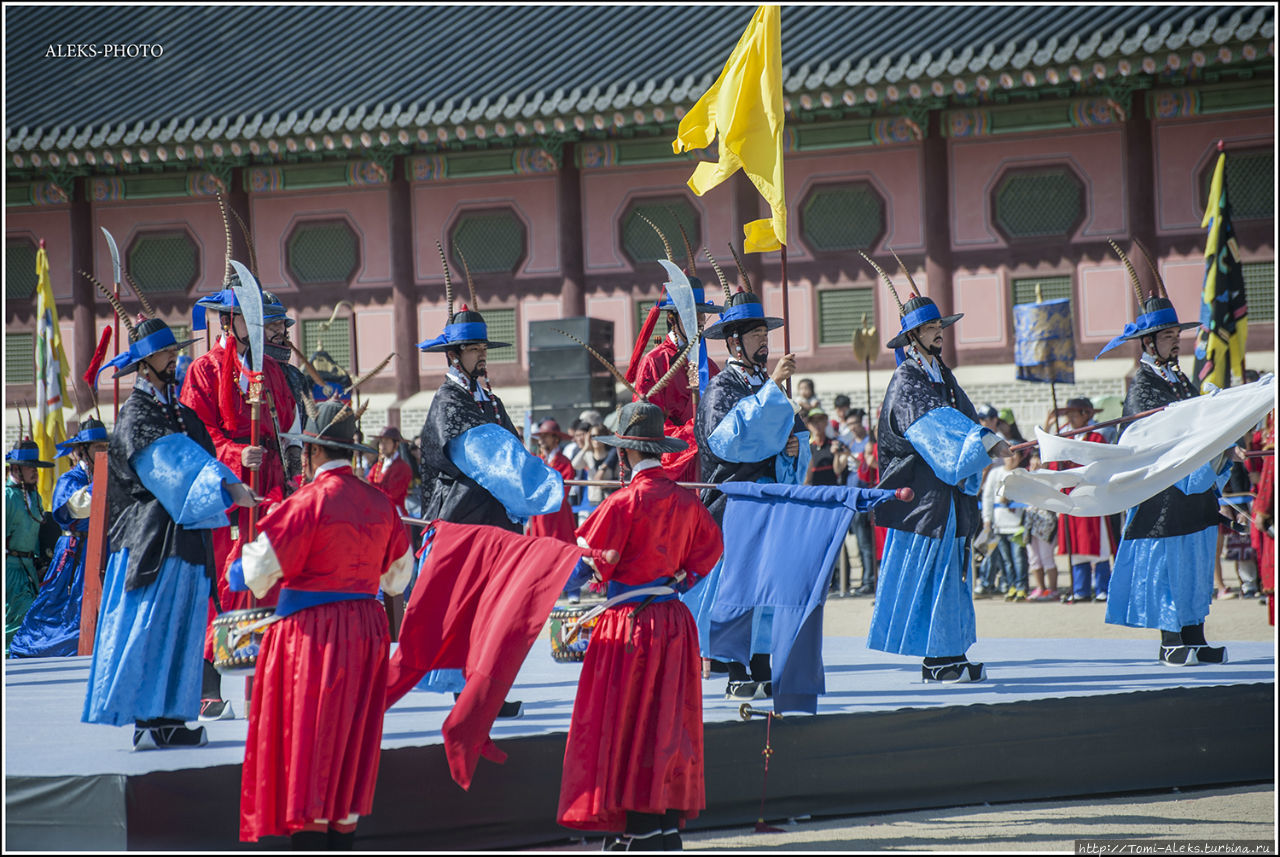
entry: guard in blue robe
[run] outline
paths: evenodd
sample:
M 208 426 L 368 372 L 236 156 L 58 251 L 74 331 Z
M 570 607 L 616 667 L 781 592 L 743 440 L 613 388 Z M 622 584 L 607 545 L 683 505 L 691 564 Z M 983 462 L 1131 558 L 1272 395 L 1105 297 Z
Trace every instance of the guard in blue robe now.
M 1156 629 L 1162 633 L 1158 662 L 1171 666 L 1188 666 L 1203 663 L 1226 663 L 1226 648 L 1208 645 L 1203 631 L 1214 589 L 1213 573 L 1219 521 L 1219 492 L 1229 472 L 1229 457 L 1218 466 L 1207 464 L 1127 512 L 1110 584 L 1105 621 L 1110 624 Z M 1198 322 L 1180 323 L 1170 300 L 1153 296 L 1144 302 L 1144 313 L 1103 349 L 1098 356 L 1126 341 L 1139 340 L 1144 354 L 1125 398 L 1124 417 L 1197 396 L 1196 389 L 1178 367 L 1179 331 L 1196 327 Z
M 422 509 L 423 519 L 495 526 L 521 534 L 528 517 L 558 511 L 565 497 L 562 476 L 524 448 L 502 403 L 487 384 L 487 348 L 509 347 L 507 343 L 489 341 L 483 315 L 464 306 L 453 314 L 441 335 L 417 345 L 422 352 L 446 354 L 449 365 L 444 382 L 433 398 L 420 436 Z M 430 671 L 416 687 L 424 690 L 460 693 L 466 683 L 460 669 Z M 507 701 L 499 717 L 520 717 L 520 701 Z M 424 549 L 414 572 L 414 581 L 427 553 Z M 406 592 L 406 601 L 412 590 L 412 580 Z
M 134 749 L 203 745 L 207 740 L 203 727 L 193 730 L 182 725 L 199 717 L 207 610 L 213 574 L 209 530 L 227 525 L 226 511 L 233 503 L 251 507 L 257 500 L 229 469 L 215 459 L 212 439 L 195 413 L 177 400 L 176 354 L 193 340 L 178 343 L 164 321 L 148 318 L 131 333 L 130 349 L 108 363 L 117 369 L 116 376 L 138 371 L 133 391 L 122 407 L 109 444 L 109 554 L 82 718 L 83 722 L 134 726 Z
M 782 325 L 781 319 L 765 316 L 759 296 L 742 290 L 732 296 L 719 320 L 705 330 L 706 339 L 723 338 L 731 356 L 725 369 L 710 380 L 699 404 L 694 426 L 702 478 L 710 484 L 732 481 L 799 484 L 808 467 L 810 450 L 807 430 L 779 385 L 789 377 L 794 367 L 794 357 L 785 354 L 771 377 L 765 371 L 768 358 L 767 332 Z M 746 664 L 733 660 L 731 653 L 710 650 L 710 613 L 718 598 L 723 568 L 723 558 L 706 579 L 683 597 L 696 618 L 702 656 L 726 662 L 729 675 L 726 698 L 761 698 L 772 695 L 772 676 L 770 664 L 772 611 L 767 607 L 753 610 L 750 674 Z M 716 489 L 704 489 L 701 497 L 718 524 L 722 526 L 726 496 Z
M 868 640 L 869 648 L 923 658 L 922 677 L 925 681 L 966 682 L 985 679 L 985 665 L 969 662 L 965 654 L 976 638 L 970 571 L 971 541 L 981 528 L 978 498 L 982 471 L 1008 446 L 994 433 L 978 424 L 973 406 L 941 359 L 942 330 L 959 320 L 960 314 L 943 317 L 931 298 L 913 295 L 902 308 L 901 330 L 887 345 L 896 350 L 899 362 L 887 390 L 877 430 L 881 468 L 880 489 L 912 488 L 914 502 L 888 500 L 875 510 L 876 524 L 888 528 Z
M 52 497 L 52 518 L 62 532 L 42 584 L 11 645 L 10 654 L 14 658 L 74 656 L 78 650 L 82 597 L 91 497 L 93 456 L 98 449 L 106 449 L 109 434 L 100 419 L 88 418 L 82 422 L 76 435 L 57 446 L 58 457 L 71 454 L 76 465 L 57 480 Z

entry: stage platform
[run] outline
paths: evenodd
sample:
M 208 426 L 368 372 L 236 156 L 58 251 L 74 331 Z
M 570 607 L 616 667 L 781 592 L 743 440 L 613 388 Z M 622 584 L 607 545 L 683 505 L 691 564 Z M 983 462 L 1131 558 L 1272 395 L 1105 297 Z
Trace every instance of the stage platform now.
M 827 690 L 816 715 L 788 714 L 774 723 L 765 817 L 840 815 L 1186 786 L 1269 781 L 1274 777 L 1275 652 L 1272 643 L 1230 642 L 1228 665 L 1171 668 L 1158 664 L 1153 640 L 980 639 L 969 655 L 988 664 L 988 681 L 971 685 L 924 685 L 918 660 L 869 651 L 864 638 L 827 637 L 824 644 Z M 243 680 L 224 679 L 224 696 L 231 699 L 239 719 L 206 724 L 211 743 L 199 749 L 132 752 L 130 729 L 81 724 L 88 658 L 6 661 L 5 704 L 6 845 L 9 850 L 245 850 L 288 847 L 280 838 L 253 845 L 238 843 L 238 799 L 245 735 Z M 482 759 L 469 792 L 450 780 L 439 729 L 452 704 L 452 696 L 414 690 L 387 713 L 375 812 L 359 823 L 358 850 L 467 850 L 545 845 L 574 836 L 554 823 L 563 752 L 580 666 L 554 663 L 545 637 L 536 642 L 509 698 L 524 701 L 524 717 L 495 723 L 491 736 L 510 757 L 501 767 Z M 739 702 L 722 699 L 726 677 L 715 676 L 703 683 L 708 805 L 693 828 L 754 823 L 760 809 L 765 719 L 740 720 Z

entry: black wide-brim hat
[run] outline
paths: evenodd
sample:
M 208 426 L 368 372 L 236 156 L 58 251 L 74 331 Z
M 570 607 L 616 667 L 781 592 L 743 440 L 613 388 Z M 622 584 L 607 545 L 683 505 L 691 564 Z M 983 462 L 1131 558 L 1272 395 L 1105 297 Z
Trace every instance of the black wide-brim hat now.
M 685 451 L 689 445 L 683 440 L 664 436 L 663 431 L 666 419 L 662 409 L 644 400 L 625 405 L 621 410 L 618 421 L 618 433 L 611 435 L 602 435 L 594 438 L 606 445 L 656 454 Z
M 41 460 L 39 446 L 35 441 L 27 439 L 17 443 L 13 449 L 6 453 L 5 459 L 6 465 L 15 465 L 30 466 L 40 468 L 52 468 L 54 463 Z
M 440 353 L 458 349 L 467 344 L 484 344 L 493 349 L 510 347 L 510 343 L 491 341 L 487 338 L 487 326 L 481 314 L 477 311 L 464 309 L 454 314 L 441 335 L 417 344 L 420 351 L 432 353 Z
M 704 339 L 721 339 L 743 330 L 754 328 L 763 323 L 770 331 L 783 326 L 784 321 L 780 318 L 766 316 L 759 296 L 751 292 L 739 291 L 731 296 L 718 321 L 704 329 Z
M 932 299 L 922 296 L 912 298 L 904 305 L 900 331 L 885 344 L 888 349 L 904 348 L 911 343 L 907 335 L 916 329 L 934 320 L 940 321 L 942 329 L 950 327 L 963 317 L 963 312 L 943 317 Z
M 305 444 L 311 444 L 373 455 L 379 454 L 376 449 L 354 441 L 356 426 L 355 416 L 346 403 L 339 401 L 326 401 L 318 407 L 316 417 L 309 417 L 302 431 L 298 433 L 283 433 L 280 437 L 290 440 L 295 440 Z M 343 409 L 347 411 L 338 420 L 334 419 Z
M 107 362 L 105 366 L 115 366 L 116 370 L 113 376 L 117 378 L 135 371 L 142 359 L 170 347 L 182 349 L 196 342 L 194 338 L 181 341 L 176 340 L 171 329 L 162 319 L 148 318 L 138 324 L 130 337 L 129 349 Z

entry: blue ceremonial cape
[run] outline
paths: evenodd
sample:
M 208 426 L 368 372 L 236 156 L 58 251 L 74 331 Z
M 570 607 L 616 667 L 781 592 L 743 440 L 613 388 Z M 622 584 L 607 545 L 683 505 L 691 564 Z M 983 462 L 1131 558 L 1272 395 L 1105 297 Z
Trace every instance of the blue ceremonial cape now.
M 709 610 L 708 643 L 711 651 L 741 663 L 750 660 L 753 614 L 758 607 L 772 607 L 773 698 L 775 710 L 816 713 L 817 695 L 826 692 L 821 652 L 824 603 L 831 569 L 855 511 L 864 511 L 893 496 L 892 492 L 836 486 L 807 486 L 729 481 L 718 486 L 728 497 L 723 522 L 725 554 L 719 586 Z

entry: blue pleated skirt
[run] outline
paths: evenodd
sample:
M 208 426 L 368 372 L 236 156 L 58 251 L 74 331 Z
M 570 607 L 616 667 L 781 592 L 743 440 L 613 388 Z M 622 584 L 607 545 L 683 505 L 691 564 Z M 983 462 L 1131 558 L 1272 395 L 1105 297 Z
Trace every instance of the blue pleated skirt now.
M 82 722 L 125 726 L 137 720 L 160 718 L 195 720 L 199 714 L 203 673 L 203 656 L 210 586 L 203 567 L 173 559 L 165 561 L 154 583 L 127 592 L 124 587 L 128 549 L 111 554 L 107 565 Z
M 77 655 L 85 557 L 84 545 L 88 533 L 78 533 L 80 550 L 73 549 L 70 537 L 64 535 L 58 540 L 47 575 L 10 646 L 10 657 L 21 658 L 73 656 Z
M 869 648 L 897 654 L 925 657 L 962 656 L 976 640 L 976 626 L 971 587 L 967 573 L 968 558 L 964 540 L 955 537 L 955 507 L 950 510 L 943 538 L 934 538 L 892 529 L 888 533 L 881 564 L 868 640 Z
M 1209 614 L 1214 585 L 1214 554 L 1216 547 L 1217 527 L 1209 527 L 1201 531 L 1187 535 L 1161 538 L 1122 540 L 1117 551 L 1111 578 L 1105 619 L 1106 623 L 1133 627 L 1177 631 L 1185 626 L 1201 624 Z

